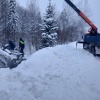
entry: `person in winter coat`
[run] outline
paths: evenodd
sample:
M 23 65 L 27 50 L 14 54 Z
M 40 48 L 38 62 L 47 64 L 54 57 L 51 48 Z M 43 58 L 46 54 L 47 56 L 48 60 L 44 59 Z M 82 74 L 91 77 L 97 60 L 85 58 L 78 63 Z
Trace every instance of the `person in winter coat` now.
M 8 41 L 9 47 L 10 50 L 14 50 L 15 46 L 15 44 L 10 40 Z
M 24 52 L 25 44 L 23 39 L 21 38 L 20 37 L 19 44 L 19 49 L 21 54 L 22 52 L 22 56 L 24 56 Z

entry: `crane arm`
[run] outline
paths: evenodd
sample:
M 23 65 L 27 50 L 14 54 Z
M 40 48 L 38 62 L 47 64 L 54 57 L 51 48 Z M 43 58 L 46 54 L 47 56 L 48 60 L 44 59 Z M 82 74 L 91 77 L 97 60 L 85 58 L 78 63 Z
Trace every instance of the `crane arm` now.
M 80 15 L 82 19 L 83 19 L 91 26 L 93 30 L 97 32 L 97 27 L 84 15 L 73 3 L 69 0 L 64 0 L 78 13 L 78 15 Z

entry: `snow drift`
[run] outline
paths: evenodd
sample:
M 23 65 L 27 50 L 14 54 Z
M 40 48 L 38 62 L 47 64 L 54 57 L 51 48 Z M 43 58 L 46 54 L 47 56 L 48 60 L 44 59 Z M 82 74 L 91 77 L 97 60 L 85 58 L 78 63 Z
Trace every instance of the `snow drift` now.
M 100 58 L 96 57 L 95 57 L 87 51 L 83 50 L 80 44 L 76 50 L 75 43 L 71 43 L 73 44 L 65 45 L 59 45 L 55 47 L 47 48 L 40 50 L 35 53 L 25 61 L 24 61 L 16 68 L 10 70 L 9 68 L 5 69 L 0 69 L 0 100 L 100 100 Z

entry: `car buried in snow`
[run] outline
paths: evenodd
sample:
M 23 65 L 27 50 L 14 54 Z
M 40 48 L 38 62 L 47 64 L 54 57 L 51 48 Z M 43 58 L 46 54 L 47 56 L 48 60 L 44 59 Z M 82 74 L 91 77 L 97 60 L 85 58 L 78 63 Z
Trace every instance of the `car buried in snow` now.
M 7 67 L 11 68 L 9 69 L 17 67 L 22 61 L 26 59 L 23 59 L 22 54 L 23 53 L 21 53 L 17 50 L 10 50 L 6 47 L 9 45 L 7 45 L 3 46 L 0 50 L 0 68 L 9 68 Z

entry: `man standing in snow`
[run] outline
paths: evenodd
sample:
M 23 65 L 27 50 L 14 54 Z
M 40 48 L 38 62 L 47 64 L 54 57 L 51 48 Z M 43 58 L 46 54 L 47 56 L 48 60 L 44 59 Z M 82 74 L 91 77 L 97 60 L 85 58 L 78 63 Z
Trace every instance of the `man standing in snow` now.
M 15 46 L 16 45 L 12 42 L 14 41 L 9 40 L 8 42 L 9 44 L 9 48 L 10 50 L 14 50 Z
M 22 56 L 24 56 L 24 52 L 25 44 L 23 39 L 21 38 L 20 37 L 19 44 L 19 49 L 22 54 Z

